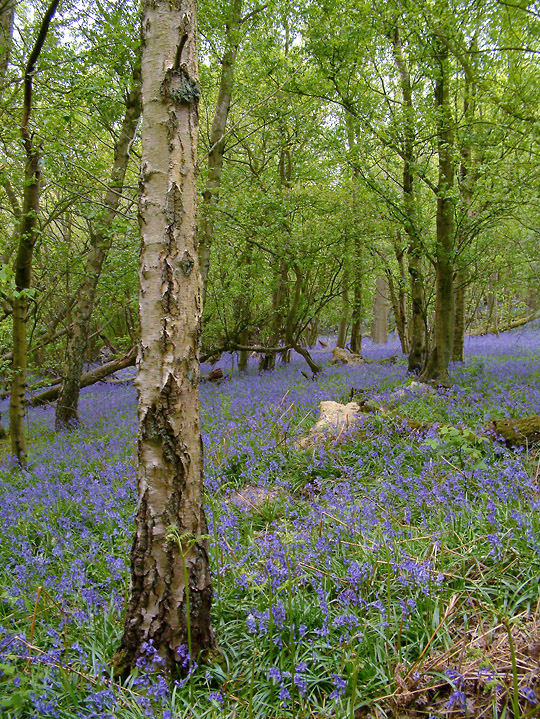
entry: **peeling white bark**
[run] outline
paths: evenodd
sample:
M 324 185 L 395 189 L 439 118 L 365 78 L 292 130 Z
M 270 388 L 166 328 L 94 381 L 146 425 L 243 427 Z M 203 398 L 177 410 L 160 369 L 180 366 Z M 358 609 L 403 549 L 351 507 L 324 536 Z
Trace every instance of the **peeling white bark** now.
M 198 259 L 196 174 L 198 127 L 198 78 L 196 36 L 196 5 L 192 0 L 152 1 L 144 2 L 142 73 L 142 96 L 143 108 L 140 219 L 142 242 L 139 274 L 141 339 L 136 384 L 139 396 L 138 489 L 137 531 L 132 550 L 132 589 L 121 646 L 115 662 L 120 674 L 134 665 L 143 643 L 151 640 L 170 669 L 179 660 L 176 650 L 191 641 L 192 656 L 214 645 L 209 616 L 212 595 L 205 542 L 187 539 L 207 532 L 203 506 L 202 460 L 198 394 L 199 372 L 198 353 L 201 307 L 201 283 Z M 167 530 L 174 526 L 185 539 L 180 550 L 178 542 L 167 540 Z M 187 600 L 182 554 L 188 570 L 190 617 L 188 625 Z

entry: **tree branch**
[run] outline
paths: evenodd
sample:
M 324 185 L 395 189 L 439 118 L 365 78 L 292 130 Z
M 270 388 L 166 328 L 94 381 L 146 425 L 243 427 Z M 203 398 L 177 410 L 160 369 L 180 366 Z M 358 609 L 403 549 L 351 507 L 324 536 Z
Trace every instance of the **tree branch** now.
M 28 59 L 25 71 L 24 80 L 24 93 L 23 116 L 21 128 L 21 134 L 26 143 L 29 141 L 28 127 L 32 106 L 33 77 L 35 70 L 37 61 L 41 52 L 52 20 L 58 7 L 60 0 L 51 0 L 46 12 L 42 20 L 38 36 Z

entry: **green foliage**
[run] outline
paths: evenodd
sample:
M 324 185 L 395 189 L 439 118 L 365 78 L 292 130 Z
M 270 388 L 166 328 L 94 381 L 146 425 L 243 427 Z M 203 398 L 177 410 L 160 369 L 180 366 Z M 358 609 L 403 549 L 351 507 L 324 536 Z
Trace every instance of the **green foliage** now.
M 448 455 L 448 451 L 450 448 L 450 456 L 456 456 L 461 467 L 469 466 L 481 468 L 486 468 L 483 458 L 490 442 L 488 438 L 478 434 L 469 429 L 444 425 L 437 427 L 437 437 L 432 437 L 424 439 L 424 444 L 444 457 Z
M 427 317 L 433 306 L 437 169 L 433 85 L 437 70 L 433 61 L 434 35 L 445 32 L 451 58 L 451 90 L 456 131 L 454 157 L 456 175 L 454 259 L 468 292 L 468 319 L 478 326 L 489 324 L 486 297 L 494 290 L 500 325 L 532 310 L 538 291 L 535 238 L 537 133 L 531 120 L 540 86 L 534 55 L 518 49 L 538 42 L 538 21 L 520 9 L 437 2 L 437 12 L 426 13 L 419 3 L 344 2 L 336 4 L 272 2 L 261 7 L 246 2 L 237 38 L 239 44 L 230 117 L 224 139 L 224 159 L 218 203 L 212 212 L 214 236 L 203 328 L 204 346 L 215 349 L 229 342 L 268 343 L 292 324 L 294 337 L 306 341 L 308 324 L 317 321 L 322 329 L 335 329 L 342 315 L 342 293 L 347 282 L 350 296 L 361 275 L 364 329 L 369 326 L 375 276 L 389 272 L 408 300 L 410 289 L 406 263 L 400 268 L 397 257 L 407 258 L 409 231 L 422 238 L 416 250 L 422 259 Z M 43 142 L 43 179 L 39 242 L 34 272 L 36 337 L 50 331 L 51 323 L 75 297 L 88 247 L 88 225 L 99 222 L 104 191 L 139 40 L 137 7 L 135 3 L 105 0 L 90 8 L 62 5 L 44 49 L 36 91 L 33 129 Z M 136 142 L 119 215 L 115 220 L 113 250 L 102 276 L 89 351 L 90 359 L 100 351 L 100 330 L 122 351 L 137 338 L 137 259 L 139 242 L 135 208 L 138 170 Z M 233 3 L 210 3 L 200 7 L 201 126 L 200 189 L 204 188 L 208 170 L 209 140 Z M 20 96 L 0 102 L 5 159 L 0 171 L 21 204 L 23 159 L 19 140 Z M 11 296 L 9 273 L 18 230 L 17 210 L 5 191 L 0 211 L 1 291 Z M 20 2 L 8 79 L 15 88 L 44 3 L 33 12 Z M 408 209 L 402 193 L 404 141 L 410 131 L 413 135 L 414 198 Z M 393 38 L 396 27 L 412 84 L 412 108 L 404 107 Z M 64 341 L 57 341 L 33 356 L 38 366 L 61 367 Z M 9 320 L 0 319 L 1 352 L 9 352 Z M 514 249 L 511 264 L 505 260 L 510 243 Z M 301 288 L 298 304 L 293 305 L 297 282 Z M 466 177 L 475 178 L 467 196 Z M 480 51 L 469 48 L 482 37 Z M 473 99 L 465 109 L 467 91 Z

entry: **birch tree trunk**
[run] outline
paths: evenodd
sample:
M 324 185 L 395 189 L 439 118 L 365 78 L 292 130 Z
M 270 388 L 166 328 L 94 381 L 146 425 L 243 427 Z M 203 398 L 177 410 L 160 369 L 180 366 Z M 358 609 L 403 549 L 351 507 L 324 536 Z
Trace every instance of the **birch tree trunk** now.
M 270 346 L 276 346 L 284 339 L 294 319 L 295 314 L 291 315 L 289 305 L 289 290 L 288 286 L 289 276 L 291 227 L 287 221 L 283 219 L 282 226 L 283 239 L 279 264 L 274 264 L 274 282 L 272 294 L 272 333 L 270 337 Z M 288 146 L 286 129 L 280 120 L 280 133 L 282 140 L 282 145 L 279 158 L 279 185 L 283 204 L 287 193 L 290 189 L 292 180 L 293 160 L 290 149 Z M 259 364 L 259 371 L 267 371 L 275 368 L 276 354 L 272 353 L 261 357 Z M 281 358 L 286 361 L 286 349 Z M 296 307 L 299 301 L 299 296 L 296 302 Z M 298 277 L 296 287 L 298 289 Z
M 141 112 L 140 67 L 138 59 L 134 71 L 131 90 L 126 102 L 126 109 L 120 134 L 115 146 L 114 159 L 108 187 L 103 200 L 104 210 L 98 220 L 92 225 L 90 236 L 90 248 L 82 281 L 78 290 L 66 355 L 62 386 L 56 408 L 55 426 L 57 430 L 78 425 L 78 403 L 84 358 L 87 346 L 88 329 L 94 306 L 95 296 L 102 268 L 113 241 L 113 222 L 117 214 L 129 159 L 130 148 L 135 135 Z
M 487 296 L 487 311 L 485 327 L 485 333 L 494 332 L 498 334 L 498 298 L 497 294 L 498 272 L 491 272 L 489 279 L 489 284 L 490 290 Z
M 144 0 L 142 24 L 142 97 L 143 109 L 140 216 L 142 243 L 139 274 L 141 338 L 137 375 L 139 428 L 138 447 L 138 501 L 135 536 L 131 553 L 131 591 L 121 643 L 113 661 L 116 674 L 126 675 L 145 652 L 146 643 L 151 642 L 170 670 L 182 666 L 182 651 L 189 651 L 191 659 L 216 645 L 210 623 L 212 592 L 205 536 L 207 528 L 203 505 L 202 456 L 198 397 L 201 290 L 197 235 L 197 187 L 196 183 L 199 91 L 196 37 L 196 0 Z

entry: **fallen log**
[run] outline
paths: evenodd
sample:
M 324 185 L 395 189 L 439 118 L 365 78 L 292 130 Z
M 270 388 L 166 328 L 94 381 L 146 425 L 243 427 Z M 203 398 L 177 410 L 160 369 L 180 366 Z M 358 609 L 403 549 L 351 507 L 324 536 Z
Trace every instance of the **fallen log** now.
M 361 355 L 350 352 L 344 349 L 336 346 L 333 350 L 333 357 L 332 364 L 337 364 L 339 363 L 349 365 L 360 364 L 364 362 L 364 360 Z
M 205 375 L 201 375 L 201 383 L 208 382 L 217 382 L 225 377 L 221 368 L 216 368 L 212 370 L 212 371 Z
M 533 415 L 528 417 L 516 418 L 493 419 L 485 428 L 487 433 L 493 432 L 499 437 L 503 439 L 507 447 L 523 447 L 527 448 L 536 445 L 540 443 L 540 415 Z
M 137 353 L 137 348 L 133 347 L 123 356 L 102 365 L 82 375 L 80 386 L 81 388 L 93 385 L 120 370 L 135 365 Z M 34 407 L 53 401 L 58 397 L 60 390 L 60 385 L 56 385 L 27 400 L 27 406 Z
M 469 336 L 484 336 L 488 334 L 497 334 L 521 327 L 529 323 L 538 318 L 538 313 L 534 313 L 523 317 L 512 320 L 501 326 L 497 326 L 492 324 L 487 328 L 482 328 L 474 329 L 469 332 Z
M 41 381 L 38 383 L 30 385 L 27 389 L 31 392 L 37 390 L 43 389 L 44 386 L 52 387 L 56 385 L 60 385 L 62 379 L 59 377 L 54 377 L 47 382 Z M 10 388 L 0 392 L 0 400 L 5 399 L 10 396 L 11 390 Z
M 385 411 L 393 410 L 395 401 L 396 403 L 408 396 L 420 396 L 434 391 L 434 386 L 430 384 L 416 381 L 411 381 L 408 386 L 399 388 L 394 391 L 384 399 L 391 404 L 385 408 Z M 358 402 L 363 407 L 362 411 L 375 412 L 381 410 L 382 406 L 378 397 L 372 398 L 365 398 L 365 390 L 352 387 L 349 396 L 349 400 Z
M 376 359 L 364 359 L 365 362 L 369 364 L 392 364 L 392 365 L 398 362 L 399 360 L 399 356 L 397 355 L 392 355 L 392 356 L 378 360 Z

